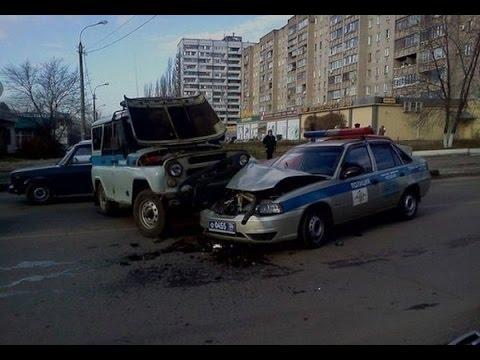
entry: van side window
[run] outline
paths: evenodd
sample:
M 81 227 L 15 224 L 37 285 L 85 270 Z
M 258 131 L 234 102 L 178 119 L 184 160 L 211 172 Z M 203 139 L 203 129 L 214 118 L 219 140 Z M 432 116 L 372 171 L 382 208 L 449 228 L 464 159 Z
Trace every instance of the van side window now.
M 102 126 L 100 126 L 92 129 L 92 142 L 93 150 L 96 151 L 100 150 L 101 148 L 102 130 Z
M 399 147 L 397 146 L 395 146 L 396 151 L 400 156 L 404 164 L 408 164 L 412 162 L 413 161 L 412 158 Z
M 126 147 L 126 141 L 124 131 L 124 127 L 122 121 L 116 121 L 112 123 L 114 124 L 113 125 L 112 150 L 113 154 L 120 154 L 125 155 L 124 152 L 129 150 Z
M 109 123 L 104 125 L 103 138 L 103 142 L 102 155 L 105 154 L 111 154 L 112 148 L 112 123 Z

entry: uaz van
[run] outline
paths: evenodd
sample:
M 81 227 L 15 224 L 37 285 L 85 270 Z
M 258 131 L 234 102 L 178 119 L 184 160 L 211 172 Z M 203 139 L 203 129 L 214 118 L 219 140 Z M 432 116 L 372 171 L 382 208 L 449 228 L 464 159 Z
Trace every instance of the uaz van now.
M 171 207 L 184 207 L 188 209 L 201 209 L 209 206 L 223 194 L 225 186 L 233 175 L 249 162 L 249 155 L 243 151 L 225 151 L 220 142 L 224 137 L 226 128 L 203 95 L 169 99 L 161 98 L 125 98 L 120 104 L 124 109 L 115 112 L 110 120 L 99 120 L 92 124 L 92 177 L 96 204 L 102 214 L 114 213 L 120 204 L 133 206 L 133 212 L 136 223 L 142 234 L 148 237 L 156 237 L 163 232 Z

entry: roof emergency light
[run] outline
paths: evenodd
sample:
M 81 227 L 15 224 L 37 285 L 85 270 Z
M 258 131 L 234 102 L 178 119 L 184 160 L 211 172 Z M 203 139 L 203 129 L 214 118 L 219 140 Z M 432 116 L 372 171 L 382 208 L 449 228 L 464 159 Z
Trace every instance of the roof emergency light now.
M 332 129 L 326 130 L 304 131 L 304 137 L 310 139 L 331 137 L 343 138 L 341 137 L 350 138 L 359 137 L 367 135 L 371 135 L 375 134 L 372 127 L 366 127 L 362 128 L 357 128 L 349 129 L 351 128 L 343 129 Z

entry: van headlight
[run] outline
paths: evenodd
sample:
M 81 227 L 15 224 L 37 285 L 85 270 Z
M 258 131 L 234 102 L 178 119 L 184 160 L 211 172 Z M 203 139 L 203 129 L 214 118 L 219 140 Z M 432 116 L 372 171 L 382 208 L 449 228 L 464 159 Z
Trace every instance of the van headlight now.
M 248 155 L 244 154 L 242 154 L 241 156 L 240 154 L 239 160 L 239 164 L 241 167 L 245 166 L 248 162 L 249 158 Z
M 256 213 L 259 215 L 266 215 L 281 214 L 283 211 L 281 205 L 272 201 L 262 201 L 256 208 Z
M 181 175 L 183 171 L 183 168 L 181 164 L 177 162 L 173 162 L 175 163 L 170 164 L 168 168 L 168 172 L 171 176 L 176 177 L 182 176 Z

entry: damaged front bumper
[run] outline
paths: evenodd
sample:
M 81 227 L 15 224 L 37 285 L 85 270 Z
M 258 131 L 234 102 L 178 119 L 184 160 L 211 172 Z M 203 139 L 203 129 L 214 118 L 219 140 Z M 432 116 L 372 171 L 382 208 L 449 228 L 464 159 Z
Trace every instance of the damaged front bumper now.
M 234 216 L 220 215 L 211 210 L 207 209 L 202 211 L 200 215 L 200 224 L 204 230 L 204 232 L 207 236 L 221 240 L 246 243 L 272 243 L 292 240 L 297 238 L 299 222 L 302 214 L 302 209 L 285 213 L 267 216 L 262 216 L 252 215 L 245 224 L 242 224 L 245 214 L 239 214 Z M 235 233 L 233 234 L 222 232 L 214 228 L 214 223 L 225 223 L 234 227 Z

